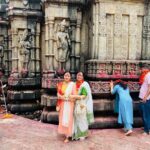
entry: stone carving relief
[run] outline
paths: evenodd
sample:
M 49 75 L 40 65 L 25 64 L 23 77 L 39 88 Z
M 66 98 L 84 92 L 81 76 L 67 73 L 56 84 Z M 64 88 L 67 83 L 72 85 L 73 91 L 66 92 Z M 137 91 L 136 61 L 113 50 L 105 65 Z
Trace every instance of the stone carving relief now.
M 71 50 L 71 41 L 69 33 L 69 26 L 67 24 L 65 18 L 64 21 L 63 19 L 59 25 L 58 23 L 56 34 L 56 41 L 57 51 L 58 55 L 54 57 L 56 58 L 56 59 L 60 64 L 60 68 L 58 69 L 63 70 L 65 70 L 65 65 L 69 57 Z
M 22 56 L 21 63 L 21 67 L 24 71 L 24 74 L 26 71 L 26 76 L 29 71 L 29 66 L 31 58 L 31 50 L 33 45 L 32 43 L 33 39 L 32 38 L 31 31 L 29 29 L 25 29 L 23 32 L 22 36 L 19 38 L 20 52 L 21 58 Z
M 127 61 L 129 60 L 123 61 L 107 61 L 89 60 L 91 61 L 87 61 L 85 66 L 86 72 L 87 73 L 85 73 L 87 77 L 91 77 L 95 78 L 104 79 L 104 78 L 111 79 L 109 78 L 115 79 L 119 78 L 126 79 L 138 79 L 140 74 L 139 70 L 140 62 L 141 64 L 145 63 L 149 64 L 148 62 L 142 61 Z
M 89 81 L 89 83 L 91 88 L 92 94 L 99 94 L 110 93 L 110 82 L 108 81 Z M 132 81 L 128 81 L 128 84 L 131 92 L 138 92 L 140 88 L 140 84 L 137 82 Z

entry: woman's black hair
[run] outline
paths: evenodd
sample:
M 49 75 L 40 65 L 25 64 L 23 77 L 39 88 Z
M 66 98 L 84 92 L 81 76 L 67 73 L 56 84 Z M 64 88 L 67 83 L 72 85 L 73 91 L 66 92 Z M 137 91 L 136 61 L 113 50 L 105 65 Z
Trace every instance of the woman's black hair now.
M 67 70 L 64 71 L 63 69 L 62 72 L 58 71 L 56 71 L 54 77 L 57 78 L 63 78 L 66 73 L 69 73 L 71 76 L 71 73 Z
M 71 74 L 70 75 L 72 74 L 68 71 L 66 71 L 63 73 L 63 76 L 67 73 Z
M 126 84 L 122 81 L 119 82 L 115 84 L 118 85 L 120 85 L 124 90 L 127 89 L 128 85 L 127 87 L 127 84 Z
M 85 76 L 84 72 L 80 71 L 78 71 L 76 75 L 76 77 L 78 73 L 82 73 L 83 74 L 83 78 L 84 80 Z

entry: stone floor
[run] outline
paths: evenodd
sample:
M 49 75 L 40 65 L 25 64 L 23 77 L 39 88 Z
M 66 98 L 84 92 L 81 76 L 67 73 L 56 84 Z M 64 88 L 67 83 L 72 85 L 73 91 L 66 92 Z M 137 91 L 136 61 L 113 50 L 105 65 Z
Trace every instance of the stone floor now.
M 13 117 L 8 119 L 2 119 L 2 114 L 0 117 L 0 150 L 150 150 L 150 136 L 145 136 L 141 134 L 142 130 L 142 129 L 139 128 L 135 129 L 133 135 L 128 137 L 124 136 L 122 129 L 110 129 L 90 130 L 89 138 L 83 141 L 72 141 L 68 143 L 67 144 L 63 143 L 63 136 L 58 135 L 57 132 L 57 126 L 43 123 L 27 119 L 17 116 L 13 115 Z

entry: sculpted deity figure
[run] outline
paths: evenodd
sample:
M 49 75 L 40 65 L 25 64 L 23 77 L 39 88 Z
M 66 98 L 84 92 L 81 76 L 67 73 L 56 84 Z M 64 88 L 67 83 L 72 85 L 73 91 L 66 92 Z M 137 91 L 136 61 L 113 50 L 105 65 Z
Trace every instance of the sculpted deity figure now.
M 60 28 L 56 34 L 56 39 L 58 54 L 58 60 L 57 60 L 60 64 L 61 68 L 60 68 L 61 70 L 64 69 L 66 61 L 67 61 L 71 50 L 71 42 L 70 37 L 68 31 L 68 27 L 65 19 L 59 24 Z
M 23 59 L 22 64 L 22 69 L 26 70 L 27 72 L 29 69 L 29 65 L 31 54 L 32 42 L 32 38 L 31 34 L 28 29 L 25 29 L 21 38 L 20 39 L 19 44 L 20 42 L 20 49 L 21 47 L 20 54 L 21 54 Z

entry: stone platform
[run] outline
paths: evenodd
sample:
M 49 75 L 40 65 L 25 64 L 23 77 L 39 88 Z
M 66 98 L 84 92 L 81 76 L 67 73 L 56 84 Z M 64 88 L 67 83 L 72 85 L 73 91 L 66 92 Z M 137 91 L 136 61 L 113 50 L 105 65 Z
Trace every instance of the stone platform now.
M 83 141 L 72 141 L 68 143 L 67 144 L 63 143 L 63 136 L 57 134 L 57 126 L 49 124 L 46 124 L 27 119 L 17 116 L 13 115 L 13 117 L 8 119 L 2 119 L 2 115 L 0 115 L 0 150 L 81 150 L 85 149 L 88 150 L 149 150 L 150 148 L 150 136 L 145 136 L 141 134 L 143 129 L 139 128 L 134 129 L 134 131 L 133 135 L 128 137 L 124 136 L 122 129 L 108 129 L 94 130 L 90 130 L 89 138 Z

